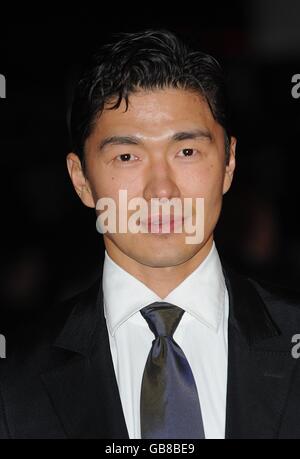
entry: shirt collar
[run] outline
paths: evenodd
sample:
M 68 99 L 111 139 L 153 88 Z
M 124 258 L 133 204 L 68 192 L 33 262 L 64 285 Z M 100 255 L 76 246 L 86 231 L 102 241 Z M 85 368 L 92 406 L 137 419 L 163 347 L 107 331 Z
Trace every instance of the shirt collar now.
M 180 307 L 197 319 L 203 324 L 217 332 L 224 311 L 225 291 L 225 283 L 221 264 L 216 247 L 214 241 L 212 247 L 207 256 L 201 264 L 182 282 L 163 299 L 141 282 L 122 268 L 112 260 L 106 251 L 104 260 L 103 279 L 104 311 L 109 331 L 113 336 L 117 329 L 134 314 L 144 307 L 156 301 L 165 301 L 176 305 Z

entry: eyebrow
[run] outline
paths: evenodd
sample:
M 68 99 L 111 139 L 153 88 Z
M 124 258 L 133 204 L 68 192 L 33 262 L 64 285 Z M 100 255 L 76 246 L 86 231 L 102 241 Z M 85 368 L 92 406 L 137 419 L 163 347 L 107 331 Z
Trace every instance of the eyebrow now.
M 111 136 L 103 139 L 99 144 L 97 149 L 100 151 L 104 149 L 108 145 L 141 145 L 143 142 L 138 137 L 134 136 L 129 136 Z M 212 142 L 212 137 L 211 133 L 207 130 L 203 129 L 198 129 L 190 131 L 183 131 L 177 132 L 171 136 L 169 140 L 174 142 L 179 141 L 195 139 L 206 139 Z

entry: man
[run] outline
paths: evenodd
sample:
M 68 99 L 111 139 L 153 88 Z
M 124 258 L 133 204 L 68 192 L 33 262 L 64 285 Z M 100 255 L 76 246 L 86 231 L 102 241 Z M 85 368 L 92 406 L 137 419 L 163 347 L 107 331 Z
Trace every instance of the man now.
M 216 59 L 191 49 L 172 34 L 164 31 L 147 31 L 143 33 L 126 34 L 118 41 L 103 48 L 77 85 L 72 108 L 71 125 L 73 152 L 68 154 L 67 167 L 76 192 L 85 205 L 96 209 L 97 216 L 101 218 L 101 199 L 110 197 L 116 205 L 116 228 L 124 216 L 119 199 L 119 190 L 126 190 L 127 202 L 140 197 L 150 212 L 147 217 L 137 219 L 143 231 L 104 231 L 105 257 L 97 282 L 85 291 L 36 320 L 25 336 L 16 338 L 1 374 L 0 438 L 275 438 L 300 437 L 300 374 L 298 361 L 291 353 L 293 336 L 300 331 L 299 297 L 271 290 L 234 272 L 219 259 L 213 236 L 224 196 L 230 187 L 234 173 L 236 140 L 230 133 L 226 109 L 222 71 Z M 194 200 L 191 212 L 178 219 L 176 212 L 171 213 L 169 231 L 165 232 L 166 222 L 161 213 L 152 214 L 152 199 L 168 202 L 175 198 L 183 203 L 189 198 Z M 201 236 L 195 243 L 187 243 L 187 229 L 176 232 L 175 227 L 186 219 L 203 226 Z M 198 197 L 203 203 L 203 219 L 197 220 L 200 207 L 194 204 Z M 126 223 L 134 215 L 132 206 L 126 216 Z

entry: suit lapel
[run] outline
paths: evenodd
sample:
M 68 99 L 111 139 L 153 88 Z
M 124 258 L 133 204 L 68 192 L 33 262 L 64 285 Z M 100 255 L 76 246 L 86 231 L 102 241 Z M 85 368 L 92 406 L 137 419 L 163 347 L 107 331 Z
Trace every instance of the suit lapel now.
M 113 366 L 103 308 L 102 283 L 98 278 L 97 283 L 81 298 L 68 319 L 64 328 L 56 340 L 54 346 L 66 355 L 66 363 L 44 373 L 41 377 L 67 437 L 72 438 L 129 438 L 122 409 L 121 403 Z
M 251 282 L 226 268 L 224 273 L 229 296 L 230 309 L 228 329 L 228 370 L 227 393 L 226 426 L 226 438 L 278 438 L 280 434 L 280 424 L 291 381 L 292 372 L 296 360 L 291 358 L 289 337 L 284 337 L 270 316 L 263 301 Z

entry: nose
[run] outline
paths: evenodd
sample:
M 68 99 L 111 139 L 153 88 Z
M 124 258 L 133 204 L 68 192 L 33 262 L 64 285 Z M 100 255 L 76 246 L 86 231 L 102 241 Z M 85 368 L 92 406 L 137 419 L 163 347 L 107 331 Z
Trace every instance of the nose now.
M 174 173 L 171 168 L 167 161 L 162 159 L 158 161 L 152 162 L 147 172 L 146 185 L 144 189 L 144 199 L 149 201 L 153 198 L 161 198 L 170 199 L 176 197 L 180 197 L 180 191 L 176 183 Z

